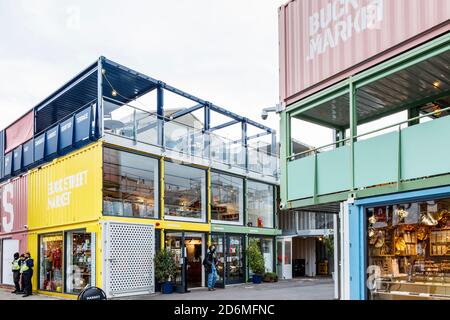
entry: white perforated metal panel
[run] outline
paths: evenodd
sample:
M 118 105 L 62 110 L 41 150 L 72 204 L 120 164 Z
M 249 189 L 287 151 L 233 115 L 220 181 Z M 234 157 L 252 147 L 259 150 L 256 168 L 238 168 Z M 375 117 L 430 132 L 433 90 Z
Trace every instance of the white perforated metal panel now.
M 104 246 L 105 250 L 104 257 L 105 272 L 104 283 L 105 290 L 110 297 L 138 294 L 154 293 L 154 268 L 153 266 L 155 233 L 153 225 L 135 224 L 126 223 L 106 222 L 104 225 Z

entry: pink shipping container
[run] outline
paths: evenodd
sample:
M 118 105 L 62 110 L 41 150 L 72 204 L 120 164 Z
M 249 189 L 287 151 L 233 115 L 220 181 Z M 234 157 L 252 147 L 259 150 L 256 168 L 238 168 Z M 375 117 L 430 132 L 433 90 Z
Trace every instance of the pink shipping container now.
M 449 31 L 450 27 L 450 0 L 293 0 L 279 8 L 279 50 L 280 72 L 280 99 L 289 105 L 311 94 L 323 89 L 344 79 Z
M 26 227 L 27 223 L 28 197 L 28 176 L 26 175 L 14 179 L 0 185 L 0 242 L 1 246 L 0 255 L 1 277 L 1 283 L 11 285 L 12 281 L 11 262 L 13 253 L 18 251 L 22 253 L 26 252 L 28 248 L 27 233 Z
M 6 127 L 5 134 L 5 142 L 6 140 L 5 149 L 5 154 L 21 144 L 29 140 L 33 137 L 34 131 L 34 112 L 32 111 L 22 117 L 13 124 L 7 128 Z

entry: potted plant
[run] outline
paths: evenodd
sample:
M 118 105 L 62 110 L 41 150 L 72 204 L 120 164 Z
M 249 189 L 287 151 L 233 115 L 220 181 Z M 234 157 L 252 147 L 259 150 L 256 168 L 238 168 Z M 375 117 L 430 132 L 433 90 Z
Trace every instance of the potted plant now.
M 173 292 L 173 285 L 170 281 L 175 278 L 177 270 L 174 257 L 174 253 L 170 250 L 162 250 L 157 252 L 156 253 L 154 258 L 155 268 L 155 276 L 158 281 L 161 285 L 163 295 L 164 294 L 169 294 Z
M 329 258 L 333 259 L 334 253 L 334 239 L 333 235 L 328 235 L 324 237 L 324 241 L 326 252 L 326 257 L 324 260 L 324 261 L 327 265 L 327 267 L 329 267 L 328 262 L 329 262 L 328 259 Z M 334 278 L 334 272 L 332 272 L 333 280 Z
M 254 274 L 253 275 L 252 280 L 254 284 L 258 284 L 262 282 L 262 278 L 265 271 L 264 260 L 263 256 L 260 250 L 258 243 L 255 241 L 251 241 L 247 250 L 247 253 L 249 261 L 249 266 L 251 270 L 252 270 Z
M 276 273 L 272 272 L 268 272 L 264 274 L 263 281 L 266 282 L 276 282 L 278 281 L 278 277 Z

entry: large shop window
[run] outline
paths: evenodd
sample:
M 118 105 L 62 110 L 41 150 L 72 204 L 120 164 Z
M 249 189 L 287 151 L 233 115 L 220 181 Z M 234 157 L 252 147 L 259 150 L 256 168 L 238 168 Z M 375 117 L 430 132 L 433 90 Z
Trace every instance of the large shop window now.
M 274 187 L 270 185 L 253 181 L 248 181 L 247 188 L 247 200 L 248 222 L 248 226 L 257 227 L 272 228 L 274 221 Z
M 450 198 L 420 202 L 366 208 L 368 252 L 368 277 L 367 281 L 369 298 L 374 299 L 393 299 L 400 297 L 404 299 L 413 298 L 419 295 L 423 299 L 431 299 L 450 298 Z
M 156 201 L 158 188 L 158 160 L 153 158 L 108 148 L 104 148 L 103 188 L 103 211 L 105 215 L 111 215 L 131 217 L 150 218 L 156 218 L 158 215 L 158 201 Z
M 165 216 L 174 220 L 200 220 L 204 221 L 206 217 L 206 171 L 201 169 L 182 165 L 166 161 L 164 167 L 164 201 L 165 205 L 164 208 Z
M 63 258 L 64 254 L 63 245 L 63 233 L 58 233 L 56 234 L 51 234 L 40 236 L 40 280 L 39 289 L 44 290 L 58 292 L 62 292 L 63 280 Z
M 67 259 L 66 285 L 65 292 L 70 293 L 79 294 L 87 285 L 92 283 L 92 266 L 94 263 L 95 258 L 93 255 L 95 252 L 95 246 L 93 242 L 94 240 L 92 234 L 78 231 L 74 231 L 66 233 L 66 245 L 67 251 L 66 255 Z
M 244 200 L 243 202 L 244 192 L 244 182 L 242 178 L 232 176 L 220 173 L 212 172 L 211 175 L 211 216 L 213 221 L 220 223 L 228 223 L 243 224 Z
M 88 284 L 92 286 L 95 282 L 94 272 L 95 260 L 95 239 L 94 234 L 81 231 L 69 231 L 64 234 L 60 233 L 48 234 L 40 236 L 40 260 L 39 289 L 48 291 L 59 292 L 65 292 L 71 294 L 79 294 Z M 67 249 L 64 255 L 64 248 Z M 62 285 L 65 281 L 65 286 Z

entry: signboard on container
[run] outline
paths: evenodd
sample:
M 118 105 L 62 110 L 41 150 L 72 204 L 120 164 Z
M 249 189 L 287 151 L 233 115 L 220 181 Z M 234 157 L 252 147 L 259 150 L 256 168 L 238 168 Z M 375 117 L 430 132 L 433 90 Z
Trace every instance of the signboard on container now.
M 5 130 L 5 139 L 6 141 L 5 152 L 8 152 L 32 138 L 34 133 L 34 115 L 33 110 L 18 120 L 10 126 Z
M 90 138 L 91 137 L 92 123 L 92 108 L 88 107 L 75 115 L 75 142 L 78 143 L 86 140 Z
M 63 122 L 59 125 L 59 130 L 60 134 L 59 139 L 59 150 L 65 149 L 66 148 L 72 146 L 73 140 L 73 117 L 71 117 L 71 118 Z
M 12 173 L 12 160 L 13 162 L 12 156 L 12 152 L 10 152 L 6 154 L 4 158 L 4 176 L 10 176 Z
M 30 212 L 34 212 L 29 218 L 30 228 L 40 227 L 59 226 L 70 223 L 89 221 L 100 217 L 102 208 L 102 149 L 101 142 L 97 142 L 58 158 L 53 162 L 37 170 L 30 172 L 29 181 L 30 188 L 29 193 Z
M 20 146 L 13 150 L 13 171 L 16 172 L 22 169 L 22 153 L 23 147 L 21 144 Z
M 58 126 L 55 127 L 50 129 L 46 132 L 45 151 L 45 157 L 47 157 L 57 153 L 58 149 Z
M 289 104 L 305 96 L 337 82 L 351 75 L 413 47 L 449 30 L 450 1 L 444 0 L 294 0 L 279 8 L 279 18 L 280 98 Z
M 33 164 L 34 160 L 34 154 L 33 150 L 34 142 L 33 140 L 30 140 L 23 145 L 23 166 L 26 167 L 27 167 Z
M 44 159 L 45 153 L 45 141 L 46 137 L 45 133 L 44 133 L 34 139 L 34 160 L 36 161 L 40 161 Z

